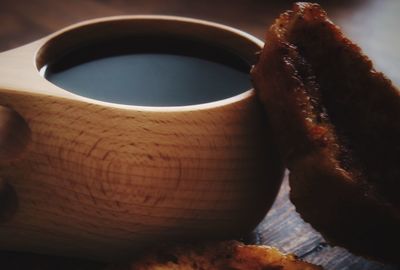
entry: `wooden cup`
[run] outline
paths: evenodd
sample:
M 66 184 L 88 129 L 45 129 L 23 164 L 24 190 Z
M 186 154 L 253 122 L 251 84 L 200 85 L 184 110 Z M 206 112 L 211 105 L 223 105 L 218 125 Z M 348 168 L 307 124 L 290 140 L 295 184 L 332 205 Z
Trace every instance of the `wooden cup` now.
M 24 251 L 90 258 L 108 261 L 126 257 L 139 248 L 168 240 L 235 237 L 252 230 L 265 215 L 273 202 L 282 179 L 283 167 L 273 144 L 268 124 L 253 90 L 219 101 L 190 106 L 164 107 L 149 107 L 115 104 L 82 97 L 55 86 L 39 74 L 39 69 L 67 50 L 106 39 L 119 38 L 150 33 L 195 38 L 233 51 L 250 63 L 255 61 L 256 53 L 263 45 L 261 41 L 243 32 L 226 26 L 194 19 L 163 16 L 119 16 L 88 21 L 71 26 L 30 44 L 0 54 L 0 104 L 17 112 L 26 125 L 16 125 L 6 130 L 15 134 L 27 134 L 18 149 L 24 149 L 16 160 L 0 159 L 0 179 L 6 179 L 18 197 L 18 209 L 12 217 L 0 223 L 0 249 Z

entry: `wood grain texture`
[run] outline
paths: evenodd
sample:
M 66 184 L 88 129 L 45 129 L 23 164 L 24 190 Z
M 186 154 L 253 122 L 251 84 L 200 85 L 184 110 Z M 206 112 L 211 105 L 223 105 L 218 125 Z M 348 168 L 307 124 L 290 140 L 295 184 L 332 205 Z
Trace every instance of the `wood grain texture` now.
M 176 0 L 167 1 L 153 0 L 144 1 L 140 0 L 131 1 L 109 0 L 63 1 L 34 0 L 30 1 L 16 0 L 1 0 L 0 5 L 0 20 L 2 24 L 0 31 L 0 50 L 8 50 L 35 40 L 73 23 L 87 19 L 98 17 L 125 14 L 162 14 L 186 16 L 205 19 L 227 24 L 244 30 L 263 39 L 266 26 L 271 24 L 273 19 L 284 10 L 290 8 L 292 1 L 247 1 L 243 0 L 233 1 L 214 0 L 198 1 Z M 400 39 L 398 34 L 400 2 L 396 0 L 340 0 L 332 1 L 319 1 L 328 12 L 334 22 L 340 25 L 345 32 L 352 40 L 360 45 L 365 52 L 373 61 L 377 69 L 387 74 L 395 84 L 400 85 L 400 74 L 398 68 L 400 64 Z M 259 226 L 256 235 L 257 243 L 272 244 L 286 251 L 302 255 L 307 260 L 320 263 L 329 269 L 398 269 L 393 266 L 384 266 L 350 254 L 341 248 L 326 246 L 322 237 L 307 224 L 303 222 L 288 199 L 287 193 L 289 188 L 285 179 L 278 197 L 269 214 Z M 66 260 L 57 260 L 46 257 L 30 255 L 23 253 L 10 256 L 10 252 L 2 252 L 0 256 L 1 261 L 6 263 L 7 269 L 36 269 L 33 265 L 42 265 L 44 269 L 61 269 L 59 261 L 70 266 Z M 91 267 L 76 261 L 75 267 L 67 267 L 63 269 L 78 269 L 80 264 L 82 269 L 96 269 L 96 265 Z M 44 268 L 50 264 L 54 267 Z M 18 263 L 18 267 L 12 267 Z
M 234 234 L 252 227 L 262 216 L 271 200 L 263 200 L 277 189 L 279 173 L 264 169 L 264 163 L 268 162 L 268 145 L 260 147 L 263 132 L 258 127 L 263 122 L 248 118 L 258 114 L 247 110 L 245 103 L 229 109 L 231 115 L 227 116 L 224 109 L 197 113 L 147 113 L 123 111 L 90 105 L 65 102 L 47 97 L 1 94 L 2 100 L 12 105 L 26 117 L 32 130 L 32 142 L 25 159 L 15 164 L 8 164 L 2 167 L 2 175 L 11 181 L 18 194 L 20 207 L 13 220 L 0 226 L 1 247 L 14 250 L 22 250 L 99 258 L 103 259 L 123 255 L 122 250 L 128 251 L 135 247 L 146 245 L 167 237 L 179 237 L 220 233 Z M 229 125 L 221 124 L 228 121 Z
M 74 27 L 26 46 L 0 55 L 0 73 L 7 76 L 0 79 L 0 102 L 14 109 L 24 117 L 31 129 L 31 140 L 24 157 L 16 162 L 2 162 L 0 172 L 16 190 L 19 200 L 19 209 L 10 221 L 0 225 L 0 248 L 108 260 L 128 257 L 134 250 L 168 239 L 190 239 L 204 237 L 231 237 L 253 229 L 261 220 L 273 202 L 281 182 L 283 168 L 270 138 L 265 116 L 252 90 L 222 101 L 207 104 L 173 108 L 129 106 L 100 102 L 73 95 L 56 87 L 41 77 L 32 60 L 37 50 L 43 46 L 38 55 L 40 61 L 47 57 L 53 57 L 57 49 L 66 50 L 66 45 L 77 46 L 77 42 L 86 43 L 101 36 L 111 38 L 111 34 L 126 35 L 140 31 L 197 37 L 209 42 L 216 42 L 238 52 L 249 62 L 262 45 L 243 35 L 218 26 L 191 20 L 179 21 L 175 18 L 119 17 L 105 21 L 99 21 Z M 27 77 L 24 81 L 19 80 L 20 76 Z

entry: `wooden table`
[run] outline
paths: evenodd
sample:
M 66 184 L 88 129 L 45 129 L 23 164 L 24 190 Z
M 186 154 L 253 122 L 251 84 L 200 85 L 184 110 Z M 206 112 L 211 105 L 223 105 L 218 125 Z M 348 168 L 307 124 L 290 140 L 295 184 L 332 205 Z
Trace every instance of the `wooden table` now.
M 126 14 L 162 14 L 192 17 L 210 20 L 230 25 L 262 38 L 266 28 L 280 12 L 290 7 L 292 1 L 239 0 L 235 1 L 209 0 L 205 1 L 174 0 L 166 1 L 147 0 L 126 1 L 112 0 L 62 1 L 38 0 L 34 1 L 12 0 L 0 0 L 0 52 L 22 45 L 51 33 L 70 24 L 83 20 L 98 17 Z M 398 35 L 400 24 L 400 0 L 341 0 L 331 1 L 319 1 L 335 22 L 341 26 L 348 36 L 361 46 L 364 51 L 374 62 L 377 69 L 384 72 L 395 84 L 400 85 L 400 35 Z M 352 255 L 342 248 L 328 246 L 322 237 L 307 224 L 303 222 L 288 199 L 289 188 L 286 177 L 279 195 L 272 209 L 254 233 L 252 241 L 276 246 L 286 252 L 293 252 L 308 261 L 323 265 L 328 269 L 370 270 L 375 269 L 397 269 L 393 266 L 383 265 Z M 97 263 L 38 255 L 7 252 L 0 252 L 0 265 L 5 264 L 5 269 L 104 269 L 103 265 Z

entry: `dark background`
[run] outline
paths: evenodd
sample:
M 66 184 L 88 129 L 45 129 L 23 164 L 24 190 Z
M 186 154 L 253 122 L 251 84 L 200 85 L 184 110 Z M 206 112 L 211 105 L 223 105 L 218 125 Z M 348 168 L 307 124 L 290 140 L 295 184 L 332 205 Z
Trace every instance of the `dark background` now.
M 61 1 L 39 0 L 26 1 L 20 0 L 0 0 L 0 52 L 20 46 L 45 36 L 68 25 L 87 19 L 107 16 L 133 14 L 159 14 L 185 16 L 209 20 L 229 25 L 241 29 L 262 39 L 266 28 L 280 12 L 289 8 L 294 1 L 238 0 L 225 1 L 221 0 L 192 1 L 184 0 L 138 0 L 134 1 L 112 0 Z M 351 39 L 356 42 L 373 61 L 377 69 L 384 72 L 395 84 L 400 85 L 400 30 L 400 0 L 326 0 L 318 1 L 327 11 L 334 22 L 338 24 Z M 300 219 L 287 197 L 288 190 L 287 181 L 285 181 L 277 200 L 264 222 L 259 227 L 255 233 L 254 242 L 274 245 L 287 252 L 293 252 L 309 261 L 324 265 L 328 269 L 396 269 L 353 256 L 341 248 L 327 246 L 321 236 Z M 2 251 L 0 255 L 0 269 L 101 269 L 104 267 L 96 263 L 28 254 L 24 254 Z
M 66 1 L 58 0 L 0 0 L 0 51 L 10 49 L 28 43 L 71 24 L 84 20 L 98 17 L 131 14 L 157 14 L 185 16 L 210 20 L 242 29 L 262 39 L 266 28 L 280 12 L 290 7 L 293 1 L 281 0 L 270 1 L 266 0 L 206 0 L 202 1 L 178 0 L 135 0 L 131 1 L 117 0 L 72 0 Z M 400 19 L 400 1 L 396 0 L 323 0 L 318 2 L 327 10 L 330 16 L 353 40 L 357 42 L 372 59 L 378 68 L 386 73 L 399 85 L 400 81 L 399 74 L 396 74 L 400 63 L 400 37 L 399 33 Z

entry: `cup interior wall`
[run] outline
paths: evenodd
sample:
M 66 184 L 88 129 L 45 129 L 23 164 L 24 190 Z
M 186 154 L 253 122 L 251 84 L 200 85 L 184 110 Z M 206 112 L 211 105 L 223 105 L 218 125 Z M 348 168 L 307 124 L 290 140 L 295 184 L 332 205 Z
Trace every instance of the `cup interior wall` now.
M 162 47 L 165 37 L 188 39 L 210 44 L 227 50 L 239 56 L 250 65 L 254 64 L 256 60 L 256 54 L 260 49 L 260 44 L 243 35 L 226 28 L 217 25 L 198 22 L 190 20 L 180 19 L 142 18 L 127 18 L 96 22 L 74 27 L 68 30 L 62 31 L 51 38 L 40 48 L 36 55 L 36 66 L 38 71 L 44 66 L 54 61 L 72 50 L 79 50 L 79 48 L 95 46 L 99 43 L 108 43 L 114 40 L 119 42 L 124 47 L 124 39 L 129 43 L 136 37 L 143 37 L 147 36 L 153 38 L 152 42 L 159 42 Z

